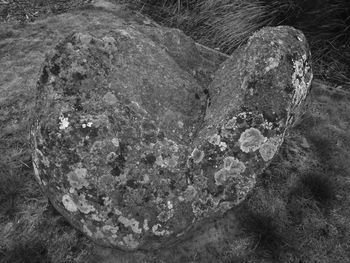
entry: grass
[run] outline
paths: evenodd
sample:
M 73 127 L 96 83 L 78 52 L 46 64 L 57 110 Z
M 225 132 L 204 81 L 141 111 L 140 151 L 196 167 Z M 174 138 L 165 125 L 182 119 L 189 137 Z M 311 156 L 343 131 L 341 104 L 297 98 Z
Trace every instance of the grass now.
M 301 189 L 301 193 L 303 198 L 307 198 L 311 197 L 321 205 L 328 205 L 335 197 L 335 192 L 334 188 L 333 183 L 330 178 L 325 175 L 314 174 L 312 173 L 302 176 L 302 177 L 300 181 L 300 185 L 299 189 Z
M 281 236 L 284 244 L 274 249 L 279 253 L 274 258 L 280 262 L 319 262 L 323 263 L 334 262 L 349 262 L 350 258 L 349 247 L 350 225 L 347 219 L 350 215 L 349 207 L 350 203 L 349 193 L 350 187 L 348 158 L 350 147 L 349 133 L 344 134 L 350 122 L 344 112 L 349 99 L 344 96 L 332 96 L 333 92 L 317 88 L 313 92 L 312 102 L 296 127 L 287 134 L 281 150 L 268 169 L 258 179 L 257 185 L 245 203 L 245 209 L 262 218 L 258 220 L 260 226 L 258 230 L 267 229 L 262 233 L 271 233 L 272 239 L 267 238 L 264 240 L 280 240 Z M 246 262 L 260 262 L 263 254 L 258 250 L 252 252 Z M 253 226 L 251 232 L 255 240 L 261 235 Z M 277 243 L 272 241 L 267 244 L 272 246 Z
M 1 262 L 24 263 L 48 263 L 52 262 L 48 257 L 47 253 L 48 253 L 45 245 L 39 242 L 31 243 L 32 242 L 28 243 L 19 243 L 15 245 L 12 249 L 12 250 L 4 252 L 0 250 L 0 255 L 2 258 Z
M 22 108 L 14 106 L 22 102 L 22 96 L 8 97 L 7 102 L 1 105 L 1 112 L 6 113 L 1 115 L 2 121 L 0 125 L 1 132 L 0 137 L 1 152 L 0 159 L 0 263 L 53 263 L 84 262 L 84 258 L 88 253 L 91 243 L 81 234 L 70 226 L 63 217 L 56 212 L 42 193 L 34 178 L 28 142 L 27 126 L 28 118 L 23 115 Z M 18 124 L 15 120 L 21 120 Z
M 286 243 L 286 238 L 282 234 L 277 223 L 275 221 L 271 216 L 269 216 L 251 211 L 246 211 L 240 218 L 240 224 L 243 230 L 246 234 L 251 236 L 253 241 L 251 245 L 252 245 L 252 249 L 260 257 L 267 258 L 271 259 L 275 261 L 278 259 L 283 247 Z
M 180 28 L 197 41 L 208 46 L 219 49 L 230 55 L 238 46 L 242 45 L 253 32 L 265 26 L 290 25 L 302 30 L 306 35 L 310 45 L 313 57 L 314 73 L 316 77 L 350 88 L 350 34 L 350 3 L 345 0 L 306 1 L 302 0 L 282 0 L 278 1 L 256 0 L 243 1 L 237 0 L 168 0 L 164 1 L 144 0 L 137 0 L 130 3 L 132 7 L 150 16 L 163 25 Z

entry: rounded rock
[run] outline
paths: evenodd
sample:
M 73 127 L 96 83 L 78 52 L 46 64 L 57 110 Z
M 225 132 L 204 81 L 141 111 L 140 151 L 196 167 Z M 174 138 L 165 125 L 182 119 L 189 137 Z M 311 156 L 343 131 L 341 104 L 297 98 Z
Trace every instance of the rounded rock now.
M 36 179 L 57 210 L 68 219 L 70 223 L 100 245 L 130 250 L 143 249 L 149 250 L 173 244 L 203 220 L 220 216 L 226 211 L 243 200 L 254 186 L 256 178 L 268 165 L 283 141 L 285 132 L 294 122 L 308 93 L 312 77 L 309 61 L 310 55 L 305 38 L 301 32 L 290 27 L 264 28 L 253 35 L 245 46 L 241 47 L 221 65 L 209 87 L 203 85 L 191 73 L 188 67 L 194 65 L 194 59 L 181 65 L 181 54 L 174 55 L 177 48 L 166 48 L 164 42 L 173 45 L 168 33 L 155 35 L 158 30 L 152 30 L 152 36 L 147 35 L 150 30 L 139 30 L 135 27 L 124 26 L 112 32 L 83 33 L 72 34 L 60 43 L 44 63 L 37 86 L 37 99 L 31 129 L 31 146 Z M 207 98 L 212 102 L 208 107 Z M 182 37 L 181 32 L 174 31 Z

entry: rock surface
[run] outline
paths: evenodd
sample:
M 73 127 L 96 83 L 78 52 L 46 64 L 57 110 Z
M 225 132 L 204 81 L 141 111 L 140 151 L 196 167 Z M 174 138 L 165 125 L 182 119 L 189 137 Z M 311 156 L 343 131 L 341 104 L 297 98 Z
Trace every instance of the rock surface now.
M 93 16 L 98 25 L 67 36 L 49 55 L 43 65 L 37 87 L 36 103 L 31 130 L 33 164 L 37 181 L 55 206 L 72 224 L 101 245 L 129 250 L 142 249 L 153 249 L 169 245 L 185 237 L 191 229 L 205 220 L 218 217 L 243 200 L 254 186 L 256 178 L 267 166 L 282 143 L 286 129 L 293 124 L 308 93 L 312 78 L 309 62 L 310 55 L 305 38 L 301 32 L 289 27 L 265 28 L 253 35 L 247 44 L 239 49 L 215 71 L 220 60 L 211 52 L 205 52 L 181 31 L 159 27 L 151 22 L 144 24 L 131 24 L 121 19 L 111 27 L 102 17 Z M 90 16 L 87 9 L 85 16 Z

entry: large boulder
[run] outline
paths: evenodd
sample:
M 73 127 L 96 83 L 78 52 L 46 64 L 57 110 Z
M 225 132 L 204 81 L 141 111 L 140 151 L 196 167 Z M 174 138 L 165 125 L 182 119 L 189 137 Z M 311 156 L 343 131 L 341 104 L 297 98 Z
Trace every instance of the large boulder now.
M 180 31 L 147 24 L 141 25 L 121 23 L 112 30 L 106 30 L 102 21 L 94 30 L 72 33 L 56 46 L 44 62 L 37 85 L 36 103 L 31 128 L 31 139 L 33 162 L 36 178 L 43 190 L 57 210 L 75 226 L 100 245 L 120 248 L 126 250 L 144 249 L 148 250 L 170 245 L 187 236 L 196 225 L 220 216 L 229 209 L 243 201 L 254 185 L 257 177 L 268 165 L 280 147 L 286 131 L 294 122 L 308 93 L 312 78 L 309 49 L 304 35 L 299 31 L 290 27 L 267 27 L 256 33 L 215 71 L 218 61 L 214 61 L 215 53 L 197 45 Z

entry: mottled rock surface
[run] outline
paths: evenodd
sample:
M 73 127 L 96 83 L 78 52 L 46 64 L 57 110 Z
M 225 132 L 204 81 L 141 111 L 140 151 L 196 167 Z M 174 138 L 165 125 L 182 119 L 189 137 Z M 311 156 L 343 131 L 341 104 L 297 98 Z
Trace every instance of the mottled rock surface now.
M 282 143 L 286 129 L 291 126 L 298 115 L 311 83 L 312 75 L 309 60 L 310 55 L 305 38 L 301 32 L 289 27 L 265 28 L 253 35 L 247 44 L 239 49 L 215 71 L 220 61 L 202 50 L 189 38 L 179 31 L 160 27 L 150 22 L 142 24 L 130 23 L 121 19 L 111 27 L 108 20 L 94 16 L 99 25 L 68 35 L 49 55 L 43 65 L 37 87 L 36 103 L 31 130 L 32 153 L 36 178 L 56 208 L 75 226 L 99 244 L 128 250 L 141 249 L 153 249 L 170 245 L 184 237 L 199 223 L 219 216 L 242 201 L 254 186 L 257 177 L 267 166 Z M 87 9 L 85 16 L 90 16 Z

